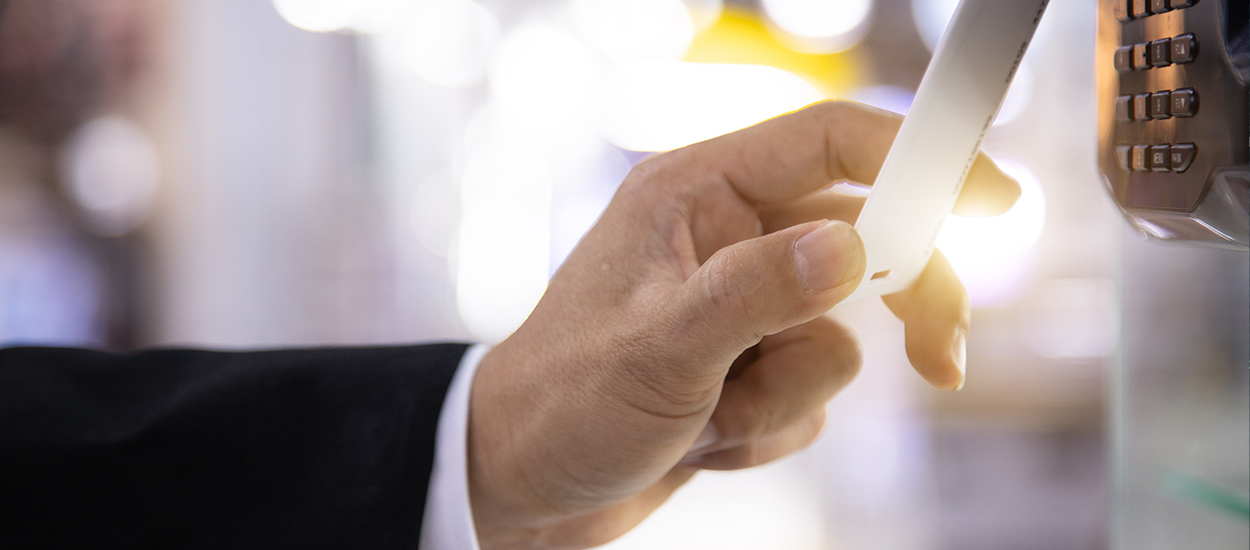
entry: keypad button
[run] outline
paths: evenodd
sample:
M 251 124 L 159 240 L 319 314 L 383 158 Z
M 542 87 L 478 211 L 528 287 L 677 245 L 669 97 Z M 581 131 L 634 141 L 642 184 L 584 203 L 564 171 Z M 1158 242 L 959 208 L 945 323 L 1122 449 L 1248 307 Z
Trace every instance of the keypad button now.
M 1152 13 L 1157 14 L 1165 12 L 1170 10 L 1169 0 L 1149 0 L 1149 8 Z
M 1170 148 L 1171 169 L 1176 172 L 1183 172 L 1190 167 L 1196 155 L 1196 146 L 1191 143 L 1174 144 Z
M 1132 70 L 1132 54 L 1133 46 L 1129 45 L 1130 46 L 1123 46 L 1117 49 L 1114 54 L 1114 65 L 1117 71 L 1124 72 Z
M 1176 9 L 1185 8 L 1193 5 L 1197 3 L 1197 0 L 1169 0 L 1169 7 L 1172 9 Z
M 1131 153 L 1131 164 L 1133 171 L 1140 172 L 1145 172 L 1150 170 L 1149 163 L 1149 146 L 1145 145 L 1133 145 Z
M 1151 94 L 1138 94 L 1133 97 L 1132 119 L 1140 121 L 1147 120 L 1150 118 L 1149 110 L 1149 106 Z
M 1131 163 L 1131 155 L 1132 147 L 1127 145 L 1122 145 L 1115 148 L 1116 159 L 1119 166 L 1124 172 L 1132 172 L 1133 170 Z
M 1157 67 L 1162 67 L 1171 64 L 1170 58 L 1171 46 L 1169 37 L 1148 43 L 1148 55 L 1150 65 Z
M 1171 117 L 1171 93 L 1167 91 L 1154 93 L 1150 95 L 1150 117 L 1156 119 L 1165 119 Z
M 1197 53 L 1198 45 L 1196 37 L 1192 34 L 1184 34 L 1171 39 L 1171 61 L 1174 63 L 1185 63 L 1192 62 L 1195 58 Z
M 1137 44 L 1133 46 L 1131 64 L 1134 69 L 1141 70 L 1149 69 L 1151 67 L 1147 55 L 1147 44 Z
M 1196 113 L 1198 100 L 1197 92 L 1193 88 L 1177 89 L 1171 93 L 1171 115 L 1179 117 L 1191 117 Z
M 1117 122 L 1124 123 L 1132 121 L 1131 105 L 1133 100 L 1132 96 L 1121 96 L 1116 98 L 1115 109 L 1115 115 Z
M 1132 18 L 1138 18 L 1143 17 L 1149 14 L 1148 9 L 1148 0 L 1130 0 L 1131 7 L 1130 10 Z
M 1150 148 L 1150 164 L 1152 171 L 1159 172 L 1166 172 L 1171 170 L 1170 145 L 1156 145 Z

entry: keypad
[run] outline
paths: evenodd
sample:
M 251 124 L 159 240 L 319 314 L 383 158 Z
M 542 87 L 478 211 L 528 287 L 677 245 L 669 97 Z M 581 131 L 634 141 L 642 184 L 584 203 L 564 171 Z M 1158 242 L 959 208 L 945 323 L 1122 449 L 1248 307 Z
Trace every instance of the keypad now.
M 1164 13 L 1173 10 L 1186 8 L 1195 4 L 1199 0 L 1112 0 L 1115 2 L 1114 11 L 1115 16 L 1119 21 L 1125 22 L 1146 17 L 1151 15 Z
M 1122 46 L 1115 51 L 1114 58 L 1114 66 L 1118 72 L 1127 72 L 1133 70 L 1143 70 L 1193 62 L 1198 52 L 1198 40 L 1191 32 L 1170 38 L 1165 38 L 1149 42 Z
M 1115 111 L 1116 120 L 1121 123 L 1137 121 L 1144 121 L 1166 119 L 1172 117 L 1192 117 L 1197 113 L 1198 105 L 1198 93 L 1192 88 L 1184 88 L 1175 90 L 1120 96 L 1116 98 Z
M 1151 121 L 1195 116 L 1199 106 L 1198 93 L 1192 87 L 1122 95 L 1116 98 L 1114 111 L 1117 123 L 1147 123 Z M 1140 43 L 1125 44 L 1114 51 L 1114 69 L 1122 73 L 1157 69 L 1194 62 L 1198 54 L 1200 44 L 1193 33 L 1184 34 Z M 1184 172 L 1190 168 L 1197 154 L 1195 143 L 1138 143 L 1115 146 L 1114 151 L 1116 164 L 1125 172 L 1147 173 L 1154 172 Z M 1113 0 L 1115 19 L 1125 23 L 1192 6 L 1200 0 Z
M 1198 150 L 1194 143 L 1181 143 L 1180 144 L 1130 145 L 1120 145 L 1115 148 L 1116 160 L 1120 168 L 1127 172 L 1185 172 L 1192 164 Z

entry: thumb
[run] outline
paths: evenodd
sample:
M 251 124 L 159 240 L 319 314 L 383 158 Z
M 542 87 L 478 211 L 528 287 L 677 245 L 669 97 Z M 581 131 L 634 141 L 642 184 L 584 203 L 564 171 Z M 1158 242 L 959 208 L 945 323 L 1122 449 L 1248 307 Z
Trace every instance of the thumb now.
M 766 336 L 811 320 L 826 312 L 853 292 L 865 269 L 864 250 L 859 236 L 851 226 L 841 221 L 817 221 L 799 225 L 723 248 L 706 261 L 682 286 L 681 298 L 674 303 L 680 310 L 677 314 L 694 333 L 689 335 L 696 341 L 686 343 L 698 353 L 734 357 Z

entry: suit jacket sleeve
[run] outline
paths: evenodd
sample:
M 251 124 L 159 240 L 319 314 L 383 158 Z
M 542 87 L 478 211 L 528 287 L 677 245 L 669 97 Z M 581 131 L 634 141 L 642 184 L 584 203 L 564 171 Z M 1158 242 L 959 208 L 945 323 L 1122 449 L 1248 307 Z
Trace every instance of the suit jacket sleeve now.
M 46 348 L 0 349 L 0 547 L 357 548 L 417 548 L 441 405 L 466 345 L 444 344 L 411 347 L 322 349 L 234 353 L 161 349 L 133 354 Z

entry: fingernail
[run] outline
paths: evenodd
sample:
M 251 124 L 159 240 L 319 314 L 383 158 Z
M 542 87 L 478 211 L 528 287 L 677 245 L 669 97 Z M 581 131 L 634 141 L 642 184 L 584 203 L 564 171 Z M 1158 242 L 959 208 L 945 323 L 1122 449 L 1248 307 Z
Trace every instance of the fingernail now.
M 960 372 L 960 380 L 958 384 L 954 389 L 956 391 L 962 390 L 966 381 L 966 335 L 963 331 L 959 331 L 952 348 L 952 356 L 954 361 Z
M 709 448 L 716 442 L 719 436 L 718 432 L 715 426 L 712 422 L 708 422 L 703 430 L 691 446 L 686 455 L 686 459 L 691 458 L 699 452 Z
M 798 240 L 795 246 L 794 261 L 799 274 L 808 289 L 815 291 L 827 290 L 847 283 L 857 278 L 862 270 L 863 257 L 858 239 L 850 225 L 842 222 L 834 221 L 826 224 L 810 232 Z

